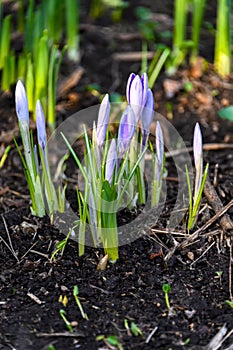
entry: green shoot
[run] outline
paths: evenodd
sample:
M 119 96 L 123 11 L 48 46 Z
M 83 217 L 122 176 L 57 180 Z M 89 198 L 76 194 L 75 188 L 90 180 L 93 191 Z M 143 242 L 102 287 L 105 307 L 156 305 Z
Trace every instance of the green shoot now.
M 206 2 L 206 0 L 193 0 L 192 19 L 192 35 L 191 39 L 193 43 L 193 46 L 191 50 L 190 63 L 194 64 L 197 58 L 198 54 L 200 35 L 201 26 L 203 18 Z
M 177 67 L 183 62 L 187 53 L 187 49 L 185 44 L 186 42 L 186 33 L 187 11 L 187 0 L 175 0 L 174 5 L 174 22 L 173 45 L 173 51 L 170 57 L 170 59 L 167 63 L 167 73 L 171 75 L 172 74 L 176 71 Z
M 135 336 L 143 336 L 143 333 L 142 332 L 137 325 L 133 322 L 132 321 L 129 328 L 128 320 L 126 319 L 124 319 L 124 325 L 126 329 L 128 334 L 130 335 L 133 334 Z
M 165 302 L 168 310 L 172 309 L 171 308 L 169 300 L 169 293 L 171 290 L 171 286 L 168 284 L 163 284 L 162 289 L 164 293 L 165 298 Z
M 161 70 L 165 63 L 171 52 L 172 51 L 168 48 L 164 48 L 162 49 L 158 49 L 155 54 L 153 59 L 149 67 L 148 76 L 149 76 L 148 85 L 152 89 L 154 85 L 161 71 Z
M 226 299 L 225 303 L 232 308 L 233 308 L 233 301 L 227 300 Z
M 4 165 L 8 156 L 9 152 L 11 148 L 11 147 L 9 144 L 5 149 L 3 154 L 1 158 L 0 159 L 0 169 L 3 168 Z
M 119 350 L 123 350 L 123 347 L 116 337 L 117 336 L 111 335 L 107 336 L 107 337 L 103 335 L 100 335 L 96 337 L 97 342 L 98 341 L 102 341 L 109 347 L 114 347 L 116 346 Z
M 137 325 L 133 322 L 131 322 L 131 328 L 130 326 L 131 332 L 132 332 L 134 336 L 139 336 L 139 335 L 143 337 L 143 333 L 142 332 Z
M 68 52 L 68 56 L 72 61 L 77 62 L 79 59 L 79 0 L 66 0 L 66 30 L 67 40 Z
M 55 346 L 52 344 L 51 344 L 47 346 L 46 350 L 56 350 Z
M 65 310 L 61 309 L 60 308 L 59 313 L 64 322 L 66 326 L 69 331 L 69 332 L 73 332 L 73 328 L 71 324 L 67 319 L 65 315 L 66 315 L 66 314 Z
M 219 75 L 224 77 L 230 74 L 231 68 L 231 39 L 230 35 L 231 19 L 231 0 L 218 0 L 217 19 L 217 24 L 215 42 L 215 53 L 214 62 L 215 68 Z
M 53 261 L 58 253 L 62 254 L 60 255 L 62 256 L 64 252 L 66 246 L 72 232 L 79 224 L 79 222 L 76 222 L 76 225 L 71 228 L 73 229 L 70 229 L 66 237 L 61 241 L 57 244 L 55 249 L 51 256 L 51 260 Z
M 5 60 L 9 54 L 10 47 L 10 43 L 11 25 L 11 16 L 9 15 L 4 18 L 0 35 L 0 69 L 4 68 Z
M 56 102 L 56 91 L 58 76 L 59 70 L 66 48 L 65 46 L 61 52 L 60 53 L 57 47 L 58 46 L 53 46 L 51 50 L 49 62 L 48 81 L 48 90 L 47 94 L 48 98 L 48 104 L 47 121 L 51 131 L 54 131 L 56 124 L 55 108 Z
M 73 295 L 80 311 L 83 318 L 87 320 L 88 320 L 88 316 L 87 315 L 84 311 L 82 307 L 81 303 L 78 297 L 79 291 L 78 287 L 76 284 L 73 289 Z

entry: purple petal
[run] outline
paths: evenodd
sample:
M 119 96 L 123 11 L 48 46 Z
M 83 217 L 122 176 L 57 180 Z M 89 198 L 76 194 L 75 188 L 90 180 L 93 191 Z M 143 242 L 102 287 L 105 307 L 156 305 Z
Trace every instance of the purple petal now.
M 131 103 L 130 100 L 130 95 L 131 85 L 136 75 L 135 73 L 131 73 L 129 77 L 127 82 L 126 93 L 127 100 L 129 104 Z
M 136 126 L 136 121 L 135 116 L 133 110 L 130 106 L 128 106 L 122 116 L 120 123 L 118 134 L 118 150 L 120 157 L 123 157 L 125 153 L 129 146 L 131 140 L 134 134 Z
M 154 100 L 152 91 L 149 88 L 147 91 L 147 97 L 146 101 L 145 106 L 143 109 L 142 116 L 142 128 L 145 133 L 149 134 L 150 127 L 154 114 Z
M 142 102 L 143 88 L 141 80 L 141 79 L 137 74 L 131 84 L 130 91 L 130 104 L 134 106 L 142 106 Z
M 16 112 L 18 117 L 19 122 L 26 122 L 29 126 L 29 119 L 28 102 L 26 92 L 24 86 L 20 80 L 17 83 L 15 93 Z
M 114 139 L 112 139 L 111 144 L 109 148 L 106 162 L 105 175 L 106 180 L 111 184 L 112 180 L 113 173 L 116 162 L 116 140 Z
M 39 174 L 39 164 L 38 157 L 37 146 L 35 143 L 34 148 L 34 156 L 36 169 L 36 173 Z
M 199 124 L 197 123 L 196 123 L 194 131 L 193 148 L 194 159 L 196 175 L 195 173 L 195 179 L 194 198 L 194 204 L 197 198 L 201 185 L 203 173 L 203 161 L 202 142 L 202 136 Z
M 162 166 L 164 153 L 164 143 L 162 130 L 159 122 L 157 122 L 156 125 L 156 153 L 158 162 L 162 168 Z
M 135 114 L 136 119 L 137 123 L 140 117 L 144 106 L 145 106 L 147 98 L 148 86 L 148 78 L 146 73 L 143 74 L 142 77 L 133 73 L 131 73 L 127 83 L 126 94 L 127 100 L 133 109 Z
M 196 123 L 194 131 L 193 147 L 193 151 L 194 157 L 195 167 L 197 167 L 200 161 L 200 158 L 202 158 L 202 136 L 199 124 L 197 123 Z
M 96 138 L 97 144 L 100 148 L 102 146 L 105 140 L 107 128 L 108 128 L 109 119 L 110 109 L 109 96 L 107 93 L 101 103 L 98 115 L 98 118 L 96 132 Z
M 141 76 L 142 89 L 143 93 L 142 91 L 142 98 L 141 105 L 144 106 L 146 102 L 147 98 L 148 90 L 148 77 L 146 73 L 143 73 L 142 78 Z
M 36 120 L 37 132 L 38 142 L 43 151 L 45 150 L 46 144 L 46 131 L 45 120 L 43 111 L 42 106 L 39 100 L 38 100 L 36 104 Z

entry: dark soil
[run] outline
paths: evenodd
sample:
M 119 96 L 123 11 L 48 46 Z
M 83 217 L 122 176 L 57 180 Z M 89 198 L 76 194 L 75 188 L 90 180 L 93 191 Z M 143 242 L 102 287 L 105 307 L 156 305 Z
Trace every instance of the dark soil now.
M 105 340 L 97 340 L 98 336 L 115 335 L 124 350 L 131 349 L 184 349 L 203 350 L 226 349 L 233 344 L 232 333 L 221 346 L 219 340 L 214 345 L 207 347 L 211 340 L 224 325 L 231 331 L 233 327 L 232 308 L 225 302 L 231 298 L 231 271 L 232 259 L 230 252 L 232 232 L 226 230 L 218 219 L 210 227 L 202 232 L 192 244 L 177 250 L 167 260 L 167 254 L 179 243 L 183 241 L 183 227 L 174 228 L 174 232 L 166 233 L 166 222 L 174 202 L 177 185 L 175 173 L 169 172 L 167 182 L 169 196 L 164 210 L 157 224 L 145 230 L 139 239 L 119 249 L 119 259 L 114 265 L 108 264 L 105 271 L 96 270 L 103 253 L 102 249 L 86 248 L 85 256 L 79 257 L 77 242 L 69 240 L 62 256 L 58 255 L 54 261 L 50 260 L 58 242 L 64 239 L 64 235 L 51 225 L 48 218 L 38 219 L 30 214 L 28 193 L 22 167 L 12 139 L 12 132 L 18 138 L 17 123 L 14 107 L 14 92 L 0 94 L 0 156 L 8 143 L 13 147 L 0 176 L 0 349 L 32 350 L 53 349 L 48 345 L 53 345 L 56 350 L 73 349 L 118 349 Z M 233 158 L 231 149 L 233 141 L 233 124 L 218 118 L 217 111 L 225 105 L 233 103 L 233 78 L 223 82 L 213 71 L 211 65 L 206 72 L 197 76 L 188 68 L 182 67 L 172 79 L 182 84 L 171 100 L 167 99 L 163 84 L 167 77 L 162 73 L 154 90 L 157 111 L 169 119 L 184 139 L 187 146 L 191 146 L 194 123 L 199 120 L 205 144 L 215 144 L 215 150 L 206 147 L 204 158 L 210 165 L 209 180 L 217 179 L 215 189 L 223 205 L 227 205 L 233 197 Z M 122 40 L 121 33 L 138 33 L 132 6 L 124 12 L 122 24 L 112 24 L 109 13 L 95 21 L 88 18 L 88 5 L 83 1 L 81 25 L 82 31 L 81 42 L 82 56 L 81 65 L 85 70 L 78 85 L 59 97 L 57 107 L 59 122 L 79 109 L 98 103 L 98 97 L 85 90 L 86 85 L 98 83 L 101 93 L 116 92 L 123 94 L 128 76 L 132 72 L 140 71 L 140 62 L 119 62 L 114 57 L 114 53 L 141 50 L 141 39 Z M 157 28 L 171 29 L 172 1 L 147 2 L 153 13 L 165 15 Z M 213 52 L 213 40 L 204 29 L 200 53 L 211 62 Z M 202 206 L 206 208 L 199 216 L 197 230 L 215 215 L 212 206 L 204 196 Z M 60 84 L 77 68 L 64 61 L 59 79 Z M 78 285 L 80 301 L 89 319 L 83 319 L 73 296 L 73 288 Z M 125 320 L 135 323 L 144 335 L 136 336 L 125 328 Z M 170 284 L 172 289 L 169 295 L 171 310 L 166 307 L 162 284 Z M 65 310 L 67 319 L 73 324 L 73 332 L 69 332 L 59 313 L 61 309 Z M 215 9 L 208 4 L 206 19 L 214 24 Z M 182 85 L 187 79 L 193 83 L 193 91 L 186 93 Z M 174 169 L 171 160 L 167 159 L 167 169 Z M 225 149 L 218 150 L 218 143 L 225 143 Z M 172 105 L 172 114 L 168 113 L 167 102 Z M 233 220 L 233 211 L 230 207 L 228 213 Z M 137 5 L 145 5 L 145 1 L 136 1 Z M 63 297 L 68 299 L 67 305 Z

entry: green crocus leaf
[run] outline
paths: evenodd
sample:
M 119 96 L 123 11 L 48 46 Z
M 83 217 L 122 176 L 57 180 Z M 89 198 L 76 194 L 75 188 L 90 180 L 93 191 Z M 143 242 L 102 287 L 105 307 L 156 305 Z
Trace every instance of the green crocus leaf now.
M 218 115 L 223 119 L 227 119 L 228 120 L 233 121 L 233 105 L 226 107 L 218 111 Z
M 112 201 L 116 200 L 117 196 L 116 186 L 114 184 L 112 187 L 106 179 L 103 183 L 102 188 L 102 193 L 101 197 L 106 201 L 108 202 L 112 202 Z

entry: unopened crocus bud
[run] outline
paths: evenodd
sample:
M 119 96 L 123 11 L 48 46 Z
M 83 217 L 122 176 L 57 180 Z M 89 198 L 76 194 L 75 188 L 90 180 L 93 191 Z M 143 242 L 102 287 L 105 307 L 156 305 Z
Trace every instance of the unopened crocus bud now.
M 32 159 L 32 155 L 33 149 L 32 151 L 29 129 L 29 119 L 28 102 L 26 92 L 24 86 L 20 80 L 19 80 L 16 85 L 15 95 L 16 111 L 19 123 L 19 126 L 21 134 L 24 149 L 26 162 L 32 181 L 34 180 L 34 169 Z
M 22 124 L 23 123 L 27 123 L 25 124 L 29 125 L 29 119 L 28 102 L 26 92 L 23 83 L 19 80 L 16 85 L 15 95 L 16 111 L 19 122 Z
M 143 108 L 142 115 L 142 127 L 143 143 L 142 141 L 143 147 L 144 147 L 146 143 L 148 135 L 149 135 L 150 126 L 154 115 L 154 100 L 152 91 L 149 88 L 147 92 L 147 97 L 145 107 Z
M 96 142 L 99 147 L 103 147 L 102 146 L 105 141 L 106 133 L 108 127 L 110 110 L 109 96 L 107 93 L 101 103 L 98 115 L 98 118 L 96 130 Z
M 137 123 L 139 119 L 140 119 L 143 108 L 145 106 L 147 98 L 148 84 L 148 78 L 146 73 L 143 74 L 142 77 L 133 73 L 132 72 L 128 80 L 126 90 L 126 95 L 128 103 L 130 104 L 134 111 Z
M 197 123 L 196 123 L 194 131 L 193 147 L 194 161 L 196 174 L 195 179 L 194 199 L 194 203 L 197 198 L 201 185 L 203 173 L 203 160 L 202 141 L 202 136 L 199 124 Z
M 39 174 L 39 164 L 38 157 L 37 146 L 35 143 L 34 148 L 34 156 L 36 169 L 36 173 Z
M 116 162 L 116 156 L 117 158 L 116 151 L 116 140 L 114 139 L 112 139 L 108 152 L 106 163 L 105 174 L 105 178 L 109 183 L 110 185 L 112 182 L 112 178 L 114 169 Z
M 90 186 L 89 191 L 88 202 L 89 210 L 90 220 L 92 231 L 92 232 L 94 236 L 95 241 L 99 240 L 98 239 L 97 234 L 97 222 L 96 207 L 94 199 L 93 192 L 92 188 Z
M 157 165 L 156 172 L 155 176 L 156 180 L 159 180 L 161 174 L 163 161 L 164 153 L 164 146 L 163 135 L 161 127 L 159 122 L 157 122 L 156 125 L 156 147 Z
M 134 134 L 136 126 L 136 121 L 135 116 L 133 110 L 129 105 L 124 112 L 121 119 L 119 127 L 118 136 L 118 153 L 120 158 L 124 158 L 123 157 L 128 148 L 130 144 L 130 142 Z
M 36 104 L 36 120 L 37 132 L 38 142 L 40 146 L 44 153 L 45 149 L 47 140 L 46 133 L 46 128 L 44 115 L 43 111 L 42 106 L 39 100 L 38 100 Z

